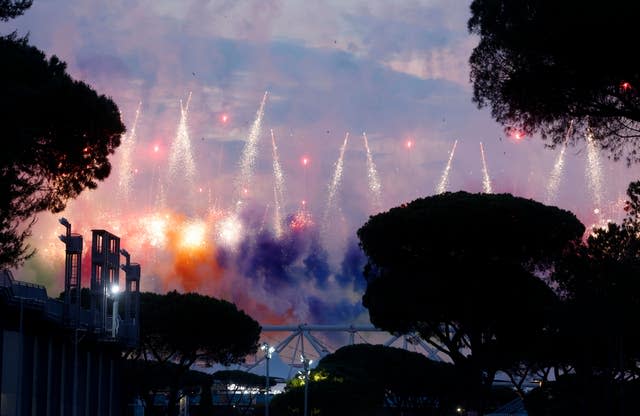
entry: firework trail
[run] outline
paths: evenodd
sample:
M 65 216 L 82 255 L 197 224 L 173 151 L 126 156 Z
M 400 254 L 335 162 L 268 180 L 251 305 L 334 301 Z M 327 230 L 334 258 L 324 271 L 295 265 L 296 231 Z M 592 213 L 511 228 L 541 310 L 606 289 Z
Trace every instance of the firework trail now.
M 573 121 L 571 121 L 565 137 L 565 139 L 561 150 L 556 160 L 546 188 L 547 192 L 546 193 L 545 204 L 549 205 L 550 204 L 554 203 L 557 196 L 558 190 L 564 167 L 564 162 L 568 139 L 572 131 Z
M 377 171 L 376 167 L 373 160 L 372 155 L 370 150 L 366 133 L 363 133 L 364 142 L 367 156 L 367 172 L 369 187 L 370 192 L 373 196 L 374 211 L 377 212 L 381 210 L 381 183 Z
M 440 180 L 438 185 L 436 188 L 436 194 L 441 194 L 445 192 L 447 188 L 449 179 L 449 175 L 451 167 L 457 144 L 457 139 L 453 145 L 449 155 L 449 158 Z
M 492 193 L 492 187 L 490 177 L 487 166 L 484 149 L 482 142 L 480 142 L 480 147 L 482 163 L 483 177 L 483 192 L 486 193 Z
M 326 231 L 328 227 L 328 219 L 330 211 L 334 207 L 337 191 L 342 180 L 344 159 L 344 155 L 348 140 L 349 134 L 348 132 L 345 136 L 344 141 L 340 149 L 340 154 L 338 159 L 335 165 L 335 169 L 332 178 L 328 191 L 328 198 L 323 217 L 322 228 Z
M 132 176 L 133 171 L 132 162 L 132 155 L 137 139 L 136 130 L 141 110 L 142 103 L 140 102 L 136 110 L 134 121 L 129 134 L 124 136 L 122 141 L 121 152 L 122 157 L 119 170 L 118 189 L 118 194 L 122 201 L 127 201 L 131 191 Z
M 587 133 L 587 158 L 586 173 L 589 180 L 589 186 L 594 199 L 594 203 L 596 207 L 594 211 L 596 213 L 599 223 L 601 219 L 600 210 L 602 202 L 602 170 L 597 148 L 591 132 Z
M 184 178 L 191 189 L 193 186 L 195 171 L 195 164 L 192 153 L 188 128 L 188 109 L 192 95 L 190 91 L 185 107 L 180 100 L 181 115 L 175 138 L 171 146 L 169 158 L 169 171 L 170 181 L 174 181 L 179 171 L 184 173 Z
M 271 132 L 272 145 L 273 157 L 274 192 L 274 228 L 277 237 L 281 237 L 283 233 L 282 222 L 283 217 L 282 214 L 282 206 L 284 203 L 285 188 L 284 177 L 279 160 L 278 152 L 273 131 L 272 129 Z
M 237 182 L 239 201 L 245 193 L 246 194 L 254 172 L 258 147 L 258 142 L 261 134 L 264 111 L 266 101 L 269 92 L 265 92 L 262 99 L 254 121 L 251 127 L 249 135 L 245 145 L 243 149 L 240 162 L 240 175 Z M 240 204 L 235 205 L 239 208 Z

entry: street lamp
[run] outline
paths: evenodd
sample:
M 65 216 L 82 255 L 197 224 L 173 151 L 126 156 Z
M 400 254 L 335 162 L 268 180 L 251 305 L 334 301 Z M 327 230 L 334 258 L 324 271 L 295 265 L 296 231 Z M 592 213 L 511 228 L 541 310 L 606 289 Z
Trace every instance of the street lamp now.
M 301 360 L 303 367 L 304 374 L 303 375 L 305 381 L 304 400 L 304 411 L 303 415 L 306 416 L 308 415 L 308 389 L 310 370 L 310 366 L 313 362 L 313 360 L 309 359 L 303 355 L 301 355 Z
M 120 287 L 117 283 L 111 285 L 110 291 L 113 298 L 112 319 L 112 337 L 115 338 L 117 334 L 119 325 L 118 320 L 118 307 Z
M 261 345 L 260 349 L 265 352 L 266 370 L 266 376 L 265 401 L 264 399 L 265 407 L 265 416 L 269 416 L 269 407 L 268 396 L 270 392 L 269 371 L 269 362 L 272 356 L 272 353 L 275 352 L 275 348 L 271 346 L 266 342 Z

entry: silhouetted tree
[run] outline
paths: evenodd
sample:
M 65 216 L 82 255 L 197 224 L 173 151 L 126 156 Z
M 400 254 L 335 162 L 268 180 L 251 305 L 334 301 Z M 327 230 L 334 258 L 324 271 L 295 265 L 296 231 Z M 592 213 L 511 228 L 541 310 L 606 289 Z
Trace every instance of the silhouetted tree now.
M 6 21 L 21 15 L 32 5 L 32 0 L 0 0 L 0 21 Z
M 34 252 L 25 243 L 36 213 L 42 211 L 58 212 L 64 209 L 67 200 L 77 197 L 85 188 L 96 188 L 97 182 L 109 176 L 111 168 L 108 158 L 120 143 L 120 136 L 125 130 L 117 107 L 111 99 L 98 94 L 85 83 L 73 80 L 65 71 L 66 65 L 55 56 L 47 59 L 42 52 L 14 34 L 0 38 L 0 123 L 4 140 L 0 154 L 0 261 L 0 267 L 17 266 Z M 2 16 L 18 13 L 31 2 L 1 2 Z
M 621 224 L 610 223 L 604 228 L 595 229 L 584 244 L 572 251 L 558 264 L 552 277 L 564 299 L 564 311 L 561 315 L 559 344 L 565 353 L 557 359 L 574 372 L 577 379 L 576 388 L 582 389 L 581 402 L 583 414 L 594 414 L 595 397 L 588 392 L 594 389 L 604 388 L 603 400 L 613 406 L 624 408 L 623 403 L 617 403 L 626 394 L 615 389 L 625 389 L 626 381 L 640 377 L 638 365 L 640 361 L 640 336 L 637 329 L 640 325 L 640 238 L 639 196 L 640 182 L 633 182 L 628 189 L 629 202 L 627 206 L 628 214 Z
M 526 134 L 538 133 L 558 144 L 568 138 L 571 143 L 585 139 L 590 132 L 598 145 L 609 152 L 614 158 L 627 157 L 628 161 L 639 161 L 637 151 L 640 135 L 640 56 L 636 53 L 637 17 L 640 13 L 640 3 L 623 0 L 614 0 L 603 3 L 577 0 L 474 0 L 471 5 L 471 17 L 468 23 L 469 31 L 481 38 L 470 58 L 471 74 L 474 90 L 474 101 L 481 107 L 490 106 L 494 118 L 509 130 L 519 130 Z
M 520 358 L 522 346 L 534 341 L 547 330 L 547 318 L 558 302 L 554 294 L 540 277 L 549 271 L 560 256 L 570 247 L 578 244 L 585 229 L 574 215 L 564 210 L 506 194 L 499 195 L 459 193 L 448 193 L 417 200 L 373 217 L 357 232 L 368 261 L 365 270 L 367 286 L 363 301 L 375 326 L 394 333 L 418 332 L 424 340 L 443 353 L 447 354 L 466 377 L 471 407 L 481 411 L 483 397 L 487 394 L 497 370 L 509 367 Z
M 380 410 L 386 407 L 396 413 L 430 415 L 452 414 L 456 407 L 459 394 L 455 367 L 450 364 L 430 360 L 421 354 L 391 347 L 361 344 L 342 347 L 335 352 L 322 358 L 310 376 L 309 395 L 310 414 L 323 415 L 363 415 L 380 414 Z M 289 385 L 286 392 L 274 398 L 272 406 L 274 415 L 302 414 L 304 385 L 298 380 L 294 380 Z
M 219 363 L 225 365 L 243 362 L 245 357 L 257 351 L 261 328 L 257 322 L 230 302 L 194 293 L 181 294 L 173 290 L 165 295 L 141 293 L 141 347 L 137 358 L 154 360 L 159 366 L 166 363 L 177 364 L 173 380 L 178 380 L 181 374 L 188 370 L 191 365 L 198 361 L 208 364 Z M 175 383 L 171 385 L 170 414 L 174 414 L 176 393 L 179 386 Z

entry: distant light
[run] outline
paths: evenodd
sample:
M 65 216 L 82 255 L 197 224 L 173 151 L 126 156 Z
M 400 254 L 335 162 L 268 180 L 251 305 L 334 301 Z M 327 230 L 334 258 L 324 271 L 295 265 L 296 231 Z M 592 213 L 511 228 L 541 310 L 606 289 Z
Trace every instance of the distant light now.
M 223 113 L 220 118 L 221 122 L 223 123 L 227 123 L 229 119 L 229 115 L 227 113 Z
M 305 167 L 306 166 L 309 164 L 309 158 L 305 156 L 305 157 L 302 158 L 302 163 Z
M 405 145 L 407 149 L 411 149 L 413 147 L 414 143 L 412 140 L 407 140 L 405 144 Z
M 624 91 L 626 91 L 632 88 L 631 84 L 629 82 L 623 81 L 620 85 L 621 89 Z
M 120 291 L 120 288 L 118 284 L 113 284 L 111 287 L 111 292 L 113 295 L 117 295 Z
M 596 215 L 600 213 L 600 209 L 599 208 L 595 208 L 594 210 L 594 214 L 596 214 Z
M 160 149 L 158 145 L 155 145 L 153 149 L 155 153 L 159 152 Z
M 199 191 L 201 194 L 203 191 L 203 190 L 200 186 Z

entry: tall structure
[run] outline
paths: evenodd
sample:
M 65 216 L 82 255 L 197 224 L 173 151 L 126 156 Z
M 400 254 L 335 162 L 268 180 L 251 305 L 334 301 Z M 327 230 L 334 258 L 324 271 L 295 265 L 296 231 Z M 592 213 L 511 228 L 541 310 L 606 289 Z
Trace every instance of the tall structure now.
M 65 291 L 65 304 L 64 319 L 67 325 L 77 325 L 80 313 L 81 303 L 81 265 L 83 246 L 83 240 L 82 235 L 71 233 L 71 225 L 65 218 L 61 218 L 58 222 L 65 227 L 66 231 L 65 235 L 60 235 L 59 238 L 65 245 L 65 281 L 64 285 Z
M 121 248 L 120 252 L 125 258 L 125 264 L 120 266 L 125 273 L 124 311 L 124 319 L 120 329 L 124 337 L 139 340 L 139 328 L 140 290 L 140 277 L 141 269 L 139 264 L 130 262 L 130 254 L 125 250 Z
M 104 230 L 92 230 L 91 273 L 91 311 L 93 315 L 92 324 L 94 332 L 104 332 L 109 329 L 108 310 L 108 304 L 107 299 L 112 290 L 119 287 L 120 253 L 120 238 Z
M 126 290 L 122 293 L 112 290 L 119 280 L 120 241 L 118 237 L 103 230 L 94 230 L 91 263 L 91 283 L 90 300 L 82 297 L 81 261 L 83 249 L 83 237 L 71 232 L 71 224 L 65 219 L 60 219 L 67 232 L 59 237 L 65 244 L 64 296 L 62 300 L 48 297 L 46 288 L 40 285 L 15 280 L 8 270 L 0 270 L 0 416 L 40 415 L 57 416 L 114 416 L 126 413 L 127 408 L 122 397 L 121 380 L 122 350 L 136 346 L 139 338 L 139 299 L 140 265 L 131 262 L 128 253 L 122 251 L 127 263 L 122 266 L 127 276 Z M 117 305 L 120 297 L 124 297 L 124 319 L 120 319 Z

